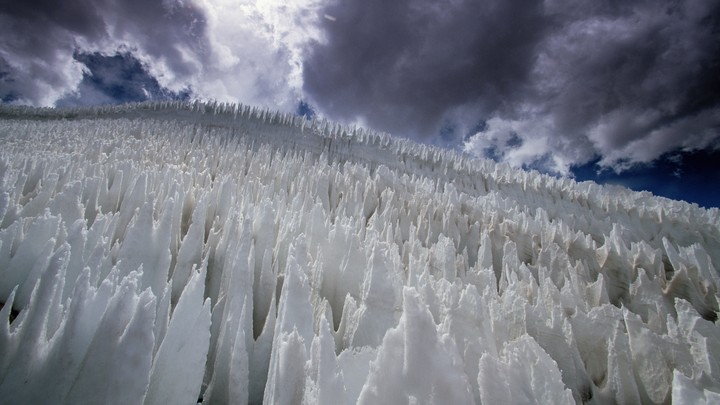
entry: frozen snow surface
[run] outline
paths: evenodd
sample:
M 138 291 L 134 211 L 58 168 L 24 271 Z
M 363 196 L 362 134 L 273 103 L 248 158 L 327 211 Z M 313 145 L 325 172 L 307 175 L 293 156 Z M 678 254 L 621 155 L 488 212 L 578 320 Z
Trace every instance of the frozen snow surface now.
M 0 106 L 0 364 L 0 404 L 242 404 L 246 403 L 309 404 L 561 404 L 720 403 L 720 330 L 717 325 L 720 280 L 720 212 L 632 191 L 540 175 L 371 132 L 236 105 L 164 103 L 63 111 Z

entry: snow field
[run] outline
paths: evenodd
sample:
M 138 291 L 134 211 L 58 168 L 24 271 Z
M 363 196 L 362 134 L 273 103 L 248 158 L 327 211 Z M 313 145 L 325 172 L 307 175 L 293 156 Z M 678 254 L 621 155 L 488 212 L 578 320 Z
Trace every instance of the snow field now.
M 0 373 L 0 403 L 301 403 L 675 403 L 720 402 L 720 331 L 717 326 L 720 249 L 720 212 L 640 193 L 540 175 L 377 134 L 240 106 L 166 103 L 67 111 L 0 108 Z

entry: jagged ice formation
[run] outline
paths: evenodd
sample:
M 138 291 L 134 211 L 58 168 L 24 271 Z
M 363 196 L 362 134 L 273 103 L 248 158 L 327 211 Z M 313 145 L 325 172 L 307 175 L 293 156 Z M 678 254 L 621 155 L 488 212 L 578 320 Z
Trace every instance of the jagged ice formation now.
M 469 403 L 718 403 L 720 399 L 720 331 L 717 326 L 720 255 L 720 211 L 625 190 L 511 169 L 507 166 L 363 130 L 235 105 L 174 102 L 73 110 L 0 106 L 0 375 L 0 403 L 171 404 L 280 403 L 284 404 Z

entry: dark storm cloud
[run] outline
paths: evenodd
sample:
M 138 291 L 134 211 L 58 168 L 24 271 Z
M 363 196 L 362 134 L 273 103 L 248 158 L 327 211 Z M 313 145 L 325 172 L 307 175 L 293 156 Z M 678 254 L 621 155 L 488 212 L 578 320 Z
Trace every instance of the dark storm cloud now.
M 0 67 L 2 74 L 0 81 L 0 97 L 11 96 L 35 104 L 50 104 L 61 94 L 74 88 L 82 78 L 81 65 L 72 58 L 79 48 L 83 51 L 114 50 L 126 43 L 135 50 L 163 64 L 175 75 L 189 75 L 197 68 L 184 56 L 188 49 L 194 52 L 202 52 L 205 24 L 201 11 L 189 3 L 171 2 L 159 0 L 79 0 L 65 1 L 43 0 L 0 0 Z
M 452 108 L 470 103 L 479 103 L 484 111 L 493 111 L 514 100 L 518 90 L 522 88 L 532 68 L 537 46 L 548 29 L 541 2 L 520 0 L 461 1 L 402 0 L 389 2 L 380 0 L 337 1 L 328 6 L 324 23 L 327 43 L 314 46 L 304 64 L 304 89 L 332 116 L 347 119 L 361 117 L 374 127 L 408 135 L 414 131 L 423 136 L 438 130 L 441 118 Z
M 692 150 L 717 146 L 720 128 L 720 3 L 715 0 L 671 1 L 579 1 L 561 0 L 531 1 L 454 1 L 404 0 L 396 2 L 349 0 L 329 4 L 324 12 L 333 18 L 323 21 L 326 42 L 313 44 L 304 65 L 304 86 L 317 106 L 332 117 L 348 120 L 361 119 L 373 127 L 409 136 L 439 134 L 449 120 L 468 128 L 483 118 L 489 125 L 466 149 L 494 149 L 517 164 L 548 160 L 549 155 L 556 171 L 600 157 L 601 164 L 621 168 L 623 164 L 650 161 L 673 149 Z M 513 136 L 519 137 L 521 144 L 508 142 Z M 459 139 L 468 134 L 457 130 Z
M 600 152 L 607 155 L 620 149 L 641 160 L 641 154 L 633 145 L 649 147 L 682 146 L 679 132 L 687 131 L 686 136 L 697 136 L 698 143 L 714 134 L 717 138 L 718 110 L 720 102 L 720 3 L 714 1 L 609 3 L 597 9 L 589 8 L 583 15 L 561 3 L 557 9 L 557 17 L 565 23 L 543 46 L 536 81 L 555 84 L 543 88 L 536 103 L 549 100 L 542 110 L 552 115 L 556 129 L 567 135 L 586 134 Z

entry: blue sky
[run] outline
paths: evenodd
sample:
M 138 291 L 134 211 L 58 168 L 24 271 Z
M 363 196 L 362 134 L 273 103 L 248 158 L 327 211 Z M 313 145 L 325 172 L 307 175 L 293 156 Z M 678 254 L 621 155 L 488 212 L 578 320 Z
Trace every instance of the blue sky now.
M 710 207 L 719 207 L 720 153 L 720 5 L 716 0 L 657 1 L 565 0 L 454 0 L 441 2 L 426 0 L 289 0 L 285 1 L 213 0 L 77 0 L 70 2 L 31 0 L 0 3 L 0 101 L 7 103 L 47 106 L 90 105 L 161 99 L 212 100 L 246 103 L 354 124 L 544 172 L 624 186 Z

